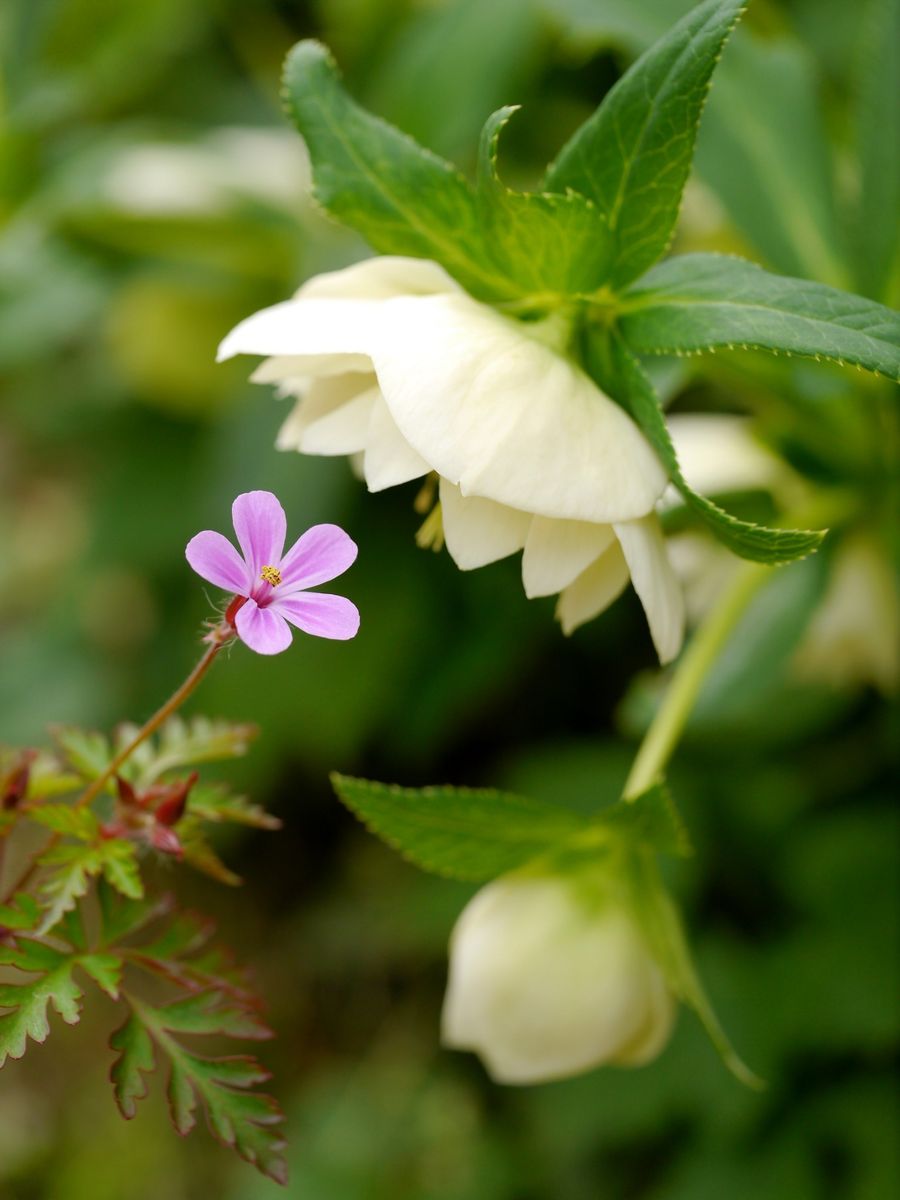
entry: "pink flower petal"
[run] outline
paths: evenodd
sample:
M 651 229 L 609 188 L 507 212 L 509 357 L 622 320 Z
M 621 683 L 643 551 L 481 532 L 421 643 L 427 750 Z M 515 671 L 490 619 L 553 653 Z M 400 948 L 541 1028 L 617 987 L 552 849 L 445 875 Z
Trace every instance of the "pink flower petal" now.
M 341 528 L 332 524 L 319 524 L 308 529 L 288 550 L 280 564 L 282 582 L 279 587 L 282 593 L 299 591 L 332 580 L 348 569 L 357 557 L 357 546 Z
M 234 593 L 245 594 L 251 583 L 247 566 L 229 540 L 218 532 L 207 530 L 197 534 L 188 543 L 185 552 L 187 560 L 194 571 L 204 579 L 218 587 Z
M 345 597 L 323 593 L 307 593 L 275 600 L 269 611 L 273 609 L 284 618 L 305 632 L 315 636 L 339 640 L 346 640 L 356 636 L 360 621 L 359 613 L 355 605 Z
M 254 491 L 239 495 L 233 503 L 232 512 L 235 531 L 249 569 L 251 580 L 258 581 L 262 567 L 268 565 L 277 566 L 282 556 L 286 531 L 286 517 L 281 504 L 272 493 L 265 491 Z
M 271 607 L 262 609 L 250 598 L 239 610 L 235 618 L 235 624 L 238 635 L 250 648 L 260 654 L 269 655 L 279 653 L 284 650 L 291 644 L 292 636 L 290 629 L 283 617 Z

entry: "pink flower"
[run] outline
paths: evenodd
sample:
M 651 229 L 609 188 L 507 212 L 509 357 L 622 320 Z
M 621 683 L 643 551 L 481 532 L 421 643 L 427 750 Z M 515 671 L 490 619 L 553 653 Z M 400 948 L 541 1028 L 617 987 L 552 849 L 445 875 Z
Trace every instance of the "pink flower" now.
M 238 637 L 259 654 L 275 654 L 287 649 L 292 639 L 289 623 L 314 636 L 345 640 L 354 637 L 359 628 L 359 612 L 354 604 L 342 596 L 305 590 L 340 576 L 357 557 L 357 546 L 339 526 L 323 524 L 310 527 L 285 553 L 286 519 L 282 506 L 272 492 L 254 491 L 237 496 L 232 507 L 233 523 L 243 558 L 229 540 L 216 531 L 205 530 L 191 539 L 185 551 L 189 564 L 202 578 L 234 594 L 240 602 L 230 608 Z

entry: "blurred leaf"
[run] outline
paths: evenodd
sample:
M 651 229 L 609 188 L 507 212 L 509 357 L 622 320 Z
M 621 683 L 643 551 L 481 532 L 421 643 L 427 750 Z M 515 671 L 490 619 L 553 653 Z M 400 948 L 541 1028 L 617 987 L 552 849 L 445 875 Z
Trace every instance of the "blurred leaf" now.
M 43 804 L 29 809 L 29 817 L 37 823 L 62 836 L 72 836 L 84 841 L 91 841 L 97 838 L 99 831 L 99 823 L 90 808 L 61 804 Z
M 539 0 L 540 7 L 551 18 L 560 24 L 567 41 L 578 47 L 592 48 L 609 44 L 620 46 L 636 54 L 661 37 L 686 14 L 695 0 Z
M 102 874 L 113 887 L 127 897 L 138 900 L 144 893 L 136 858 L 136 848 L 133 843 L 119 838 L 110 838 L 93 843 L 51 846 L 37 859 L 38 865 L 46 872 L 40 886 L 40 899 L 44 907 L 44 914 L 38 932 L 45 933 L 53 928 L 64 914 L 70 911 L 79 899 L 86 894 L 92 880 Z
M 604 99 L 594 115 L 575 133 L 546 173 L 546 190 L 562 193 L 571 188 L 593 201 L 607 222 L 615 244 L 610 283 L 620 287 L 640 275 L 662 255 L 671 240 L 692 159 L 696 133 L 711 78 L 726 41 L 742 10 L 745 0 L 706 0 L 682 19 L 626 72 Z
M 13 931 L 33 929 L 38 920 L 40 913 L 39 907 L 33 897 L 23 893 L 15 896 L 7 903 L 0 905 L 0 926 Z
M 72 727 L 56 727 L 51 730 L 54 740 L 64 755 L 67 762 L 86 779 L 91 780 L 100 775 L 106 768 L 112 756 L 112 751 L 105 735 Z
M 147 786 L 168 771 L 206 762 L 223 760 L 242 756 L 246 753 L 250 743 L 258 734 L 258 727 L 252 724 L 197 716 L 186 721 L 179 716 L 172 716 L 164 723 L 152 745 L 152 754 L 148 754 L 141 768 L 140 785 Z
M 242 882 L 241 877 L 229 869 L 220 858 L 207 839 L 201 827 L 199 818 L 189 815 L 177 823 L 176 831 L 181 847 L 184 861 L 198 871 L 229 886 L 239 886 Z
M 900 2 L 896 0 L 867 0 L 862 9 L 860 23 L 860 44 L 855 63 L 856 141 L 860 171 L 860 191 L 854 231 L 856 274 L 861 292 L 895 306 L 900 302 L 900 222 L 892 218 L 900 209 L 900 106 L 897 81 L 900 76 Z
M 640 353 L 689 354 L 724 348 L 758 349 L 853 365 L 900 382 L 900 315 L 876 303 L 820 284 L 769 274 L 757 265 L 735 257 L 711 254 L 690 254 L 669 259 L 651 270 L 623 299 L 621 327 L 631 347 Z
M 750 560 L 773 565 L 804 557 L 816 549 L 825 535 L 820 531 L 777 530 L 739 520 L 690 488 L 683 476 L 659 401 L 640 365 L 620 339 L 614 338 L 611 344 L 613 377 L 616 386 L 611 390 L 623 400 L 661 458 L 670 478 L 692 510 L 700 517 L 715 536 L 737 555 Z
M 517 867 L 551 849 L 585 829 L 588 823 L 576 813 L 499 791 L 444 787 L 408 789 L 333 774 L 330 778 L 338 796 L 370 830 L 418 866 L 435 873 L 462 880 L 476 881 L 489 879 Z
M 713 101 L 704 119 L 697 146 L 697 171 L 711 185 L 742 233 L 767 264 L 782 273 L 815 279 L 839 287 L 851 283 L 834 210 L 834 183 L 816 72 L 803 46 L 789 38 L 763 41 L 742 29 L 716 77 Z
M 422 8 L 402 29 L 380 61 L 366 94 L 373 107 L 437 153 L 470 158 L 485 114 L 520 95 L 524 78 L 539 65 L 535 60 L 542 31 L 539 9 L 531 0 L 454 0 Z
M 688 856 L 691 852 L 690 841 L 685 827 L 677 810 L 666 782 L 660 781 L 640 794 L 617 802 L 597 815 L 596 824 L 626 837 L 630 845 L 638 845 L 661 854 Z
M 233 794 L 228 788 L 217 784 L 199 784 L 190 791 L 188 803 L 188 813 L 202 820 L 217 823 L 228 822 L 260 829 L 275 830 L 282 828 L 282 823 L 280 819 L 267 812 L 260 806 L 249 801 L 246 797 Z

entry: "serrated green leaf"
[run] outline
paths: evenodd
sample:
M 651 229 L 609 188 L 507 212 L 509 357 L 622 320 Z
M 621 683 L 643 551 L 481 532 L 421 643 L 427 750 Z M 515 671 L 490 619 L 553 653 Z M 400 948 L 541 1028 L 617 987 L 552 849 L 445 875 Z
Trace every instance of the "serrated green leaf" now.
M 154 1044 L 148 1032 L 136 1014 L 132 1013 L 123 1025 L 111 1035 L 109 1046 L 117 1055 L 110 1072 L 116 1102 L 123 1117 L 131 1120 L 136 1114 L 138 1101 L 146 1097 L 149 1089 L 148 1075 L 155 1070 Z
M 134 899 L 139 899 L 143 891 L 137 866 L 135 846 L 121 839 L 108 839 L 92 844 L 73 844 L 51 846 L 38 860 L 38 865 L 50 872 L 40 885 L 39 898 L 45 909 L 38 931 L 45 934 L 85 895 L 93 879 L 102 874 L 113 887 Z
M 195 869 L 229 886 L 241 886 L 242 878 L 226 866 L 207 839 L 199 819 L 190 814 L 178 823 L 176 829 L 181 845 L 183 861 Z
M 166 1029 L 176 1033 L 206 1035 L 217 1035 L 255 1040 L 266 1040 L 272 1036 L 271 1031 L 261 1020 L 257 1013 L 243 1005 L 237 1003 L 223 992 L 212 990 L 190 995 L 162 1006 L 156 1010 Z
M 258 733 L 256 725 L 198 716 L 186 721 L 175 715 L 162 726 L 146 758 L 142 761 L 138 779 L 140 787 L 148 786 L 168 771 L 211 761 L 218 761 L 243 756 Z
M 48 1011 L 50 1004 L 67 1024 L 75 1024 L 80 1020 L 82 990 L 73 975 L 76 958 L 31 941 L 15 951 L 4 948 L 0 957 L 1 964 L 14 967 L 26 973 L 38 972 L 37 978 L 23 983 L 0 983 L 0 1009 L 12 1010 L 0 1017 L 0 1068 L 8 1058 L 19 1059 L 24 1055 L 29 1039 L 39 1044 L 45 1041 L 50 1031 Z
M 344 90 L 336 67 L 327 49 L 312 40 L 297 44 L 286 59 L 283 83 L 284 102 L 305 141 L 311 157 L 316 198 L 334 216 L 363 235 L 376 251 L 425 258 L 441 263 L 471 294 L 487 299 L 510 298 L 516 290 L 494 267 L 481 237 L 474 191 L 453 166 L 415 143 L 411 138 L 357 106 Z
M 774 275 L 741 258 L 701 253 L 675 257 L 655 267 L 624 297 L 620 321 L 623 334 L 634 352 L 650 354 L 691 354 L 723 348 L 759 349 L 852 365 L 900 381 L 900 315 L 875 302 L 816 283 Z
M 83 841 L 93 841 L 98 837 L 99 823 L 90 808 L 64 804 L 42 804 L 29 808 L 30 819 L 59 835 L 75 837 Z
M 471 881 L 487 880 L 522 865 L 587 828 L 588 819 L 572 811 L 504 792 L 448 787 L 404 788 L 333 774 L 330 779 L 337 795 L 373 832 L 419 867 L 444 876 Z
M 746 0 L 707 0 L 689 12 L 626 72 L 604 99 L 599 108 L 572 137 L 546 174 L 545 188 L 553 193 L 573 189 L 591 200 L 607 220 L 614 245 L 609 281 L 615 287 L 629 283 L 660 258 L 671 240 L 692 158 L 697 129 L 713 72 L 726 41 L 743 8 Z
M 113 954 L 96 952 L 78 955 L 78 964 L 110 998 L 114 1000 L 118 999 L 123 967 L 122 958 Z
M 54 740 L 62 752 L 65 759 L 84 779 L 90 780 L 95 778 L 105 770 L 112 756 L 111 749 L 107 738 L 99 733 L 71 727 L 57 727 L 52 730 Z
M 479 156 L 479 210 L 485 240 L 498 267 L 507 277 L 515 280 L 525 295 L 570 294 L 588 293 L 598 287 L 605 278 L 611 247 L 608 225 L 592 202 L 574 191 L 563 195 L 521 193 L 510 190 L 500 180 L 497 167 L 498 142 L 503 129 L 517 109 L 506 107 L 492 114 L 482 132 Z
M 37 922 L 40 914 L 40 908 L 32 896 L 23 893 L 13 896 L 7 904 L 0 905 L 0 925 L 11 931 L 27 931 L 33 929 Z
M 226 786 L 216 784 L 199 784 L 191 790 L 188 800 L 188 814 L 204 821 L 215 823 L 232 823 L 260 829 L 275 830 L 282 828 L 281 820 L 258 805 L 249 801 L 246 797 L 231 793 Z
M 597 823 L 614 832 L 624 835 L 632 845 L 638 845 L 661 854 L 685 856 L 691 853 L 690 841 L 667 785 L 661 781 L 635 797 L 621 800 L 598 814 Z
M 169 1060 L 170 1072 L 167 1093 L 173 1125 L 183 1135 L 195 1127 L 198 1099 L 202 1101 L 211 1134 L 266 1175 L 282 1183 L 286 1182 L 285 1144 L 281 1131 L 284 1117 L 275 1101 L 270 1096 L 246 1090 L 270 1078 L 267 1072 L 249 1056 L 206 1058 L 186 1050 L 175 1033 L 230 1035 L 234 1029 L 243 1037 L 247 1013 L 220 995 L 214 1000 L 207 995 L 156 1008 L 130 997 L 134 1014 L 115 1038 L 120 1057 L 114 1069 L 114 1079 L 121 1079 L 120 1101 L 132 1114 L 137 1100 L 147 1093 L 142 1074 L 153 1067 L 152 1045 L 147 1045 L 150 1039 Z M 138 1036 L 133 1021 L 142 1026 L 144 1037 Z
M 634 418 L 658 453 L 671 479 L 689 506 L 704 522 L 715 536 L 737 555 L 753 561 L 774 565 L 789 562 L 812 553 L 821 543 L 825 532 L 769 528 L 739 520 L 690 488 L 683 476 L 658 398 L 640 365 L 621 340 L 615 336 L 609 344 L 613 391 L 626 405 Z

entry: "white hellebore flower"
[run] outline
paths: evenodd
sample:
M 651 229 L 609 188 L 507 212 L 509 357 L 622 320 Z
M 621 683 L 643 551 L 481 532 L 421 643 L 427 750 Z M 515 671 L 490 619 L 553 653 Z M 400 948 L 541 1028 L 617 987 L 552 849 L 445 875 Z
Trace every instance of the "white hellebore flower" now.
M 631 418 L 554 345 L 561 331 L 555 320 L 518 322 L 471 298 L 436 263 L 384 256 L 310 280 L 291 300 L 254 314 L 225 337 L 219 358 L 245 352 L 268 356 L 252 379 L 276 384 L 300 400 L 279 434 L 278 447 L 314 454 L 356 456 L 369 489 L 374 492 L 434 472 L 439 475 L 444 537 L 450 554 L 463 570 L 474 569 L 523 549 L 523 579 L 527 596 L 560 595 L 558 615 L 566 633 L 605 610 L 631 579 L 645 609 L 659 656 L 665 662 L 677 655 L 683 635 L 683 602 L 654 509 L 668 482 L 657 456 Z
M 479 891 L 460 916 L 451 938 L 449 978 L 442 1019 L 442 1040 L 448 1047 L 476 1051 L 497 1083 L 528 1084 L 562 1078 L 604 1064 L 639 1066 L 653 1059 L 668 1042 L 676 1008 L 663 976 L 629 908 L 590 884 L 586 877 L 557 874 L 531 875 L 522 873 L 501 877 Z

